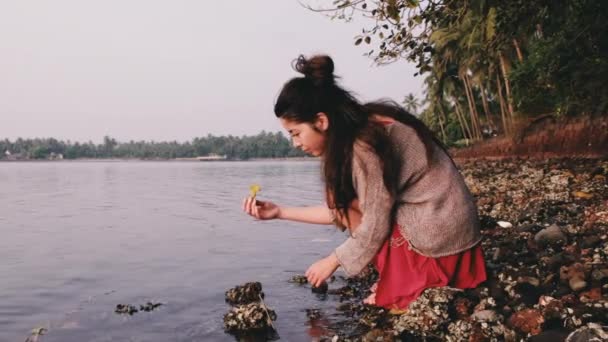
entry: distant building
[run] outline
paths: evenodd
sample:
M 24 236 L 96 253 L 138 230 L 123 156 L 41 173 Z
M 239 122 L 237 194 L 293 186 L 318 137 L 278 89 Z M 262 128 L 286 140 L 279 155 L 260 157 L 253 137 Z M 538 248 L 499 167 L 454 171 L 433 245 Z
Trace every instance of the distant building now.
M 21 153 L 12 153 L 8 150 L 6 150 L 4 154 L 5 154 L 5 156 L 4 160 L 11 161 L 22 160 L 26 159 L 25 156 Z
M 206 156 L 199 156 L 195 158 L 199 161 L 216 161 L 227 160 L 227 156 L 226 155 L 210 154 Z
M 48 158 L 50 160 L 63 160 L 63 154 L 59 153 L 57 153 L 51 152 Z

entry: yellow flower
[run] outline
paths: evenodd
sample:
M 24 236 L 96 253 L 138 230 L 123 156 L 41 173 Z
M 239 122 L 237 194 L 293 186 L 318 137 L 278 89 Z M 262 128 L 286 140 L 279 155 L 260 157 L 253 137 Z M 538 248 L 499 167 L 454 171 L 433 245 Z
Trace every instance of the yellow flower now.
M 257 184 L 254 184 L 249 187 L 250 191 L 250 193 L 251 197 L 255 198 L 257 193 L 260 191 L 261 191 L 261 187 Z

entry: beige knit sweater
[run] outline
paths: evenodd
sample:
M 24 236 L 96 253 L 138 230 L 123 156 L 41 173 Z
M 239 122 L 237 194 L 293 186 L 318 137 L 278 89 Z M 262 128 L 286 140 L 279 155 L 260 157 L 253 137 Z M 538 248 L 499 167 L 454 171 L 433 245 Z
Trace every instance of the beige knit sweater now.
M 413 128 L 398 122 L 386 126 L 391 142 L 395 145 L 401 167 L 399 183 L 394 199 L 384 186 L 380 162 L 376 154 L 359 144 L 355 145 L 353 164 L 353 179 L 359 202 L 362 218 L 361 224 L 351 236 L 334 251 L 342 267 L 349 276 L 356 275 L 368 265 L 390 234 L 393 223 L 397 223 L 401 229 L 401 234 L 408 240 L 410 248 L 425 256 L 438 257 L 455 254 L 468 249 L 477 244 L 481 238 L 476 206 L 472 196 L 467 188 L 461 175 L 443 150 L 433 143 L 435 159 L 427 161 L 425 147 Z

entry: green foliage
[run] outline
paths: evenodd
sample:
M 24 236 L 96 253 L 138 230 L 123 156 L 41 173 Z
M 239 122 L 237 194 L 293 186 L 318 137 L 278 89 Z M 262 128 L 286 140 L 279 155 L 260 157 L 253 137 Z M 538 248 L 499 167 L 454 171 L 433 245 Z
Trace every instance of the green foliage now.
M 569 1 L 565 6 L 555 4 L 546 7 L 544 12 L 549 18 L 543 28 L 542 36 L 530 38 L 526 59 L 514 68 L 510 76 L 513 87 L 515 104 L 524 113 L 538 113 L 555 112 L 559 114 L 604 113 L 608 108 L 608 42 L 605 37 L 605 32 L 608 32 L 608 6 L 589 0 Z
M 47 159 L 50 153 L 50 148 L 47 146 L 34 146 L 30 151 L 31 158 L 36 159 Z
M 157 159 L 190 158 L 212 154 L 224 155 L 229 159 L 243 160 L 253 158 L 276 158 L 305 156 L 302 152 L 293 148 L 287 138 L 280 132 L 275 133 L 262 131 L 259 135 L 238 137 L 232 136 L 217 136 L 209 135 L 205 137 L 196 138 L 191 142 L 181 143 L 175 142 L 160 142 L 132 141 L 121 143 L 108 136 L 104 137 L 103 143 L 97 145 L 92 142 L 82 143 L 63 142 L 52 138 L 48 139 L 25 139 L 19 138 L 14 141 L 6 140 L 0 140 L 0 159 L 10 158 L 4 153 L 8 150 L 13 157 L 18 155 L 20 159 L 48 159 L 53 155 L 61 155 L 66 159 L 91 158 L 122 158 Z
M 414 1 L 408 0 L 363 0 L 359 1 L 340 1 L 338 7 L 310 8 L 347 21 L 360 14 L 368 19 L 360 35 L 355 36 L 355 44 L 366 47 L 368 55 L 380 64 L 403 60 L 415 63 L 418 69 L 415 75 L 428 75 L 424 101 L 431 110 L 423 109 L 423 118 L 448 143 L 467 137 L 481 139 L 480 131 L 486 126 L 504 133 L 512 132 L 515 119 L 520 116 L 533 116 L 550 113 L 559 115 L 564 114 L 606 113 L 608 106 L 608 1 L 602 0 L 537 0 L 473 0 L 469 1 L 449 0 Z M 458 107 L 460 112 L 460 119 L 455 115 Z

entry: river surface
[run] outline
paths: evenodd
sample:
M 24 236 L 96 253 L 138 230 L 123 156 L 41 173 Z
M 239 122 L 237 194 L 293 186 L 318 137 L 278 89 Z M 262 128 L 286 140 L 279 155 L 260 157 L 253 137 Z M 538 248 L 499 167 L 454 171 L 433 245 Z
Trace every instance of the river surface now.
M 310 289 L 287 282 L 293 275 L 302 274 L 311 263 L 326 255 L 346 237 L 331 226 L 310 225 L 280 221 L 255 221 L 241 211 L 241 203 L 251 184 L 258 183 L 262 188 L 259 198 L 291 205 L 317 205 L 323 201 L 318 161 L 192 162 L 89 161 L 0 163 L 0 341 L 24 341 L 33 328 L 43 327 L 49 330 L 39 341 L 235 341 L 222 331 L 223 316 L 230 308 L 224 301 L 224 292 L 231 287 L 250 281 L 262 282 L 267 304 L 278 313 L 276 327 L 283 341 L 310 341 L 314 339 L 304 309 L 336 307 L 333 298 L 326 299 L 310 293 Z M 164 303 L 158 310 L 127 316 L 113 313 L 118 303 L 140 306 L 148 301 Z

